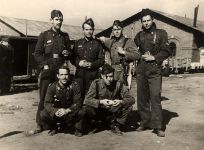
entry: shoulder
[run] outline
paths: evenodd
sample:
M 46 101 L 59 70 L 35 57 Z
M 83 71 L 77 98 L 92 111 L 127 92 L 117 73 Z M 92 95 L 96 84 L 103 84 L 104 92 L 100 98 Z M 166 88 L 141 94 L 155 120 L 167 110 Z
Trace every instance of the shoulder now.
M 65 37 L 70 35 L 66 32 L 61 31 L 61 35 Z
M 141 31 L 140 31 L 136 34 L 136 38 L 137 37 L 143 33 L 142 29 Z
M 84 38 L 82 38 L 77 40 L 76 39 L 75 44 L 83 44 L 84 42 Z
M 79 83 L 75 81 L 72 81 L 70 85 L 70 86 L 74 88 L 78 88 L 79 87 Z
M 167 35 L 167 34 L 166 30 L 162 29 L 156 29 L 156 31 L 159 35 L 163 36 Z
M 56 89 L 57 85 L 57 83 L 50 83 L 48 87 L 48 90 L 52 90 L 51 91 Z

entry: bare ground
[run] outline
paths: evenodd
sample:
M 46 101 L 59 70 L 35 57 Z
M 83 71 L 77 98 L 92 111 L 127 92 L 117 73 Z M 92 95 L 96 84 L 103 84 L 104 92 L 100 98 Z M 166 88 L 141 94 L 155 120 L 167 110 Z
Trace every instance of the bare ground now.
M 61 133 L 55 135 L 51 137 L 47 135 L 47 130 L 37 135 L 30 137 L 26 137 L 23 132 L 23 131 L 31 129 L 35 127 L 35 116 L 37 107 L 32 105 L 38 100 L 38 92 L 36 84 L 19 85 L 21 84 L 16 85 L 14 94 L 0 96 L 0 150 L 76 150 L 204 150 L 204 106 L 204 74 L 185 74 L 181 79 L 180 76 L 174 76 L 167 78 L 163 78 L 163 83 L 162 100 L 164 119 L 164 124 L 166 128 L 166 137 L 162 138 L 158 137 L 149 130 L 139 133 L 133 130 L 125 133 L 124 135 L 120 137 L 113 134 L 108 130 L 105 130 L 98 133 L 81 137 L 75 137 L 74 135 Z M 136 128 L 137 114 L 136 110 L 130 117 L 129 124 Z M 132 94 L 136 97 L 136 91 L 135 80 L 133 83 Z M 137 109 L 135 104 L 134 110 Z

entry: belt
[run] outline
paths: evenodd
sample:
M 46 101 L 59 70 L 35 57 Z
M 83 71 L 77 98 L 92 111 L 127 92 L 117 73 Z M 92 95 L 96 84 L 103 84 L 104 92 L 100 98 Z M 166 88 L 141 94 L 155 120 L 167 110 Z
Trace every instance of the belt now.
M 61 57 L 61 55 L 59 54 L 53 54 L 49 53 L 44 55 L 46 56 L 44 57 L 48 57 L 57 59 Z

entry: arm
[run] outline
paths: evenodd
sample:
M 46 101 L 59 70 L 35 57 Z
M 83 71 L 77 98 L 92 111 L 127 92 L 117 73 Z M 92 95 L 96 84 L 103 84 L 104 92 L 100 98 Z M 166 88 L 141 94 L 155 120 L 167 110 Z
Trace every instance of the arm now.
M 121 103 L 126 106 L 130 106 L 134 104 L 135 102 L 135 98 L 132 96 L 130 94 L 126 86 L 122 85 L 121 90 L 121 97 L 123 102 Z
M 104 65 L 105 61 L 105 59 L 102 45 L 99 43 L 98 44 L 98 48 L 97 46 L 98 54 L 97 59 L 93 62 L 92 63 L 90 67 L 92 69 L 97 69 Z
M 70 112 L 74 112 L 78 111 L 81 107 L 82 103 L 81 94 L 79 85 L 76 83 L 74 83 L 73 90 L 73 94 L 74 92 L 73 97 L 73 103 L 69 109 L 72 111 Z
M 126 44 L 125 45 L 124 49 L 126 49 L 125 52 L 124 56 L 126 61 L 131 61 L 138 60 L 140 58 L 140 54 L 138 49 L 136 45 L 133 40 L 129 39 L 128 39 Z
M 53 84 L 52 85 L 48 87 L 45 98 L 44 105 L 45 110 L 50 114 L 50 116 L 54 117 L 56 112 L 57 112 L 59 108 L 54 108 L 54 103 L 53 105 L 54 99 L 56 97 L 54 97 L 56 93 L 56 88 L 55 86 L 57 85 Z
M 99 107 L 99 103 L 100 103 L 98 99 L 96 99 L 96 94 L 97 96 L 96 91 L 96 87 L 97 89 L 96 84 L 97 81 L 95 79 L 91 84 L 89 89 L 86 95 L 84 102 L 85 105 L 91 106 L 95 108 L 98 108 Z
M 37 63 L 40 69 L 44 67 L 44 65 L 47 65 L 47 63 L 44 59 L 44 55 L 45 51 L 44 46 L 45 35 L 44 34 L 46 33 L 41 33 L 38 38 L 38 39 L 35 49 L 34 56 Z
M 160 49 L 159 53 L 158 53 L 154 56 L 155 58 L 155 60 L 157 64 L 161 64 L 164 60 L 170 56 L 172 52 L 171 52 L 168 41 L 168 36 L 166 31 L 162 30 L 162 32 L 160 32 L 161 40 Z

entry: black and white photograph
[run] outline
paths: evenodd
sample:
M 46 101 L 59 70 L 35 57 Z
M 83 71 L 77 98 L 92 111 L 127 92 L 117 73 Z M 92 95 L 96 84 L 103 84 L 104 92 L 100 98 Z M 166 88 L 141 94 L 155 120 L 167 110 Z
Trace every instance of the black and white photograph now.
M 30 1 L 22 0 L 0 0 L 0 150 L 140 150 L 204 150 L 204 57 L 204 0 L 97 0 L 34 0 Z

